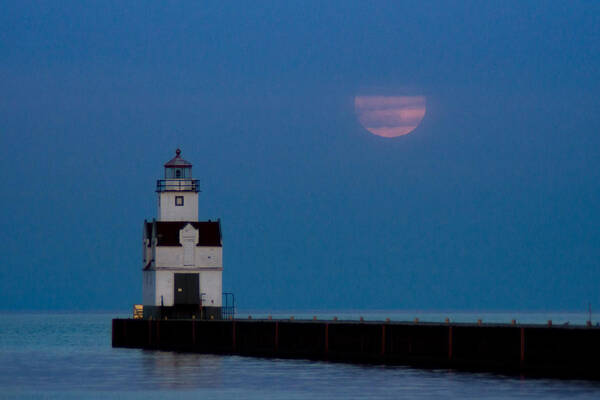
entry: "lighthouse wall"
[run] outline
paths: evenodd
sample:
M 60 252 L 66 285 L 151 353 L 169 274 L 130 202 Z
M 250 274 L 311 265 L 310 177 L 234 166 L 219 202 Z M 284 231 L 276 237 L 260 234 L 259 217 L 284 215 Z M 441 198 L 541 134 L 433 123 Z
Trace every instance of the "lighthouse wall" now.
M 157 305 L 172 306 L 174 303 L 174 273 L 179 271 L 156 271 L 157 280 L 156 291 L 156 302 L 152 305 Z
M 202 246 L 193 246 L 193 265 L 184 265 L 184 252 L 182 246 L 157 246 L 154 265 L 155 268 L 161 268 L 165 267 L 187 269 L 194 269 L 194 271 L 186 271 L 189 272 L 195 272 L 195 268 L 209 267 L 210 268 L 218 268 L 222 267 L 222 247 Z
M 198 193 L 186 191 L 170 191 L 160 193 L 159 197 L 158 216 L 160 221 L 198 221 Z M 183 196 L 183 205 L 179 206 L 175 204 L 176 198 L 178 196 Z
M 201 293 L 203 306 L 221 307 L 222 301 L 222 272 L 220 269 L 202 270 L 171 269 L 169 270 L 144 271 L 144 290 L 143 305 L 166 306 L 174 306 L 174 273 L 199 273 L 199 293 Z
M 215 307 L 221 307 L 222 303 L 222 270 L 208 270 L 200 272 L 200 292 L 203 293 L 202 300 L 204 306 Z
M 142 304 L 147 305 L 156 305 L 156 272 L 153 270 L 142 270 L 143 276 L 143 283 Z

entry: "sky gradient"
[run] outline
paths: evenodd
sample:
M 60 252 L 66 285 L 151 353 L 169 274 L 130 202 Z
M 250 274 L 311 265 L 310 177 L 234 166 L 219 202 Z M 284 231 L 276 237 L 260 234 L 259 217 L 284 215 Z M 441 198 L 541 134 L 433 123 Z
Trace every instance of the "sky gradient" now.
M 0 17 L 0 205 L 3 228 L 0 232 L 0 309 L 126 309 L 141 301 L 141 234 L 143 220 L 156 217 L 155 181 L 163 175 L 162 166 L 179 146 L 201 183 L 199 214 L 202 219 L 222 219 L 224 251 L 223 289 L 235 292 L 239 307 L 269 309 L 586 310 L 588 301 L 600 310 L 600 211 L 598 206 L 600 191 L 600 2 L 574 1 L 315 2 L 307 1 L 203 2 L 5 2 Z M 386 96 L 418 95 L 427 98 L 427 114 L 412 133 L 395 138 L 381 138 L 366 131 L 355 112 L 356 95 Z

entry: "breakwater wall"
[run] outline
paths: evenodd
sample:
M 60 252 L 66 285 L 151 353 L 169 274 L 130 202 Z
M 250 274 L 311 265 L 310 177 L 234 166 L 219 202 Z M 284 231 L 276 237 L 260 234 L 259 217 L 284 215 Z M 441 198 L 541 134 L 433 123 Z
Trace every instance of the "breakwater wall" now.
M 600 380 L 600 328 L 583 326 L 558 326 L 510 324 L 420 323 L 337 321 L 264 320 L 229 320 L 225 321 L 114 319 L 112 323 L 112 347 L 121 347 L 282 358 L 298 358 L 346 362 L 404 365 L 420 367 L 494 372 L 532 376 Z

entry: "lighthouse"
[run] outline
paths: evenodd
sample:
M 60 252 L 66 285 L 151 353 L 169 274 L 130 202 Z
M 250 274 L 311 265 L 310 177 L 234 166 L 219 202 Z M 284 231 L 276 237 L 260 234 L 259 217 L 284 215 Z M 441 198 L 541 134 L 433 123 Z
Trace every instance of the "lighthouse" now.
M 177 149 L 174 158 L 164 164 L 164 179 L 157 180 L 156 190 L 158 203 L 157 218 L 150 221 L 145 220 L 143 227 L 143 318 L 148 319 L 185 319 L 189 318 L 202 319 L 222 319 L 222 245 L 220 220 L 214 221 L 198 221 L 198 208 L 199 181 L 192 177 L 192 164 L 181 157 L 181 150 Z

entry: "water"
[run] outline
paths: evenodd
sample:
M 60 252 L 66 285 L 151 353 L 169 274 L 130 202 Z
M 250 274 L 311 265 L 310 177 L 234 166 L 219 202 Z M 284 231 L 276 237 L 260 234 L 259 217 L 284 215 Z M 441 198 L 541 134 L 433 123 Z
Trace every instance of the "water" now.
M 297 360 L 266 359 L 246 357 L 190 354 L 132 349 L 113 349 L 110 343 L 111 318 L 129 316 L 123 313 L 69 313 L 61 314 L 5 313 L 0 315 L 0 399 L 78 399 L 82 398 L 157 399 L 169 398 L 186 399 L 210 398 L 217 399 L 328 399 L 332 398 L 357 399 L 392 399 L 401 398 L 422 399 L 439 398 L 462 399 L 567 398 L 600 399 L 600 383 L 581 381 L 563 381 L 504 377 L 491 374 L 463 373 L 445 370 L 423 370 L 401 367 L 367 366 Z M 393 319 L 433 321 L 446 318 L 471 322 L 479 318 L 492 322 L 505 322 L 517 317 L 511 313 L 453 313 L 382 312 L 378 313 L 337 312 L 338 319 L 362 315 L 367 319 L 380 319 L 383 313 Z M 519 314 L 521 322 L 543 322 L 551 318 L 559 323 L 585 321 L 585 314 Z M 276 315 L 312 318 L 316 314 L 323 320 L 325 314 L 295 312 Z M 267 314 L 253 311 L 253 317 Z

